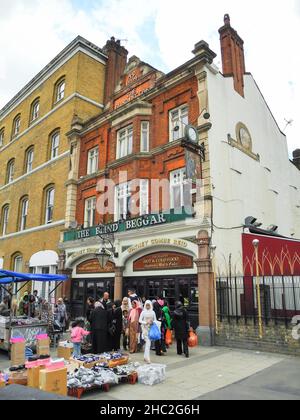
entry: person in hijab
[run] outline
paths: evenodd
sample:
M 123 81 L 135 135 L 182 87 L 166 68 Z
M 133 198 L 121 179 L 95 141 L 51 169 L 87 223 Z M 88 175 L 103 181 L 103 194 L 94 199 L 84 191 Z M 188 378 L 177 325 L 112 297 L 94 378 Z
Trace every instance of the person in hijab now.
M 173 316 L 173 322 L 172 324 L 175 331 L 175 336 L 177 343 L 177 354 L 182 356 L 183 352 L 187 358 L 189 357 L 188 338 L 188 314 L 185 308 L 181 302 L 176 302 L 175 306 L 175 310 Z
M 151 363 L 150 358 L 151 341 L 149 337 L 149 332 L 151 327 L 153 323 L 157 321 L 156 315 L 153 309 L 153 305 L 152 304 L 149 300 L 145 302 L 144 309 L 141 314 L 139 320 L 140 325 L 141 323 L 142 329 L 143 337 L 145 341 L 144 360 L 145 362 L 149 364 Z
M 139 330 L 139 320 L 141 312 L 138 301 L 134 300 L 133 302 L 132 300 L 132 308 L 129 315 L 129 332 L 130 350 L 130 354 L 136 353 L 137 351 L 137 347 L 138 337 L 137 337 Z
M 110 322 L 109 317 L 109 312 L 106 310 L 101 302 L 95 302 L 95 310 L 91 314 L 91 320 L 92 342 L 93 354 L 101 354 L 108 351 L 108 330 Z
M 122 303 L 122 310 L 123 312 L 126 311 L 129 313 L 132 308 L 131 300 L 127 297 L 124 297 Z
M 113 305 L 112 316 L 113 324 L 115 327 L 115 332 L 112 338 L 112 349 L 115 351 L 119 351 L 121 347 L 120 344 L 122 332 L 123 322 L 122 302 L 120 300 L 116 300 Z

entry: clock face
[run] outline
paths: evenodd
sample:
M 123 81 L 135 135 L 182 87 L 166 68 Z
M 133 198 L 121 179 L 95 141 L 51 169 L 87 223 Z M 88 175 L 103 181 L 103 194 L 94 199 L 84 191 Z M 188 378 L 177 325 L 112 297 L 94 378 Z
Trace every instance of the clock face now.
M 245 128 L 241 128 L 240 131 L 239 136 L 240 134 L 240 140 L 243 146 L 244 147 L 249 150 L 251 149 L 251 138 L 249 133 Z
M 198 141 L 197 140 L 197 133 L 195 129 L 191 127 L 190 127 L 188 131 L 188 135 L 190 140 L 194 142 Z

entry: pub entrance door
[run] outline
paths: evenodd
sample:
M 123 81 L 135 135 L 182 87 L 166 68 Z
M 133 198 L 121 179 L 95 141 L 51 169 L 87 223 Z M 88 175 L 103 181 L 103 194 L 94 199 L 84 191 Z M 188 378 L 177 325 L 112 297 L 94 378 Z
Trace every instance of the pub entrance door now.
M 191 323 L 194 328 L 198 328 L 198 310 L 199 312 L 198 304 L 199 300 L 198 289 L 198 280 L 197 275 L 177 276 L 162 276 L 148 277 L 128 278 L 124 278 L 123 285 L 123 293 L 126 297 L 129 289 L 135 289 L 139 297 L 144 297 L 151 300 L 158 296 L 164 298 L 168 301 L 171 312 L 174 311 L 176 301 L 181 301 L 188 311 Z
M 85 316 L 87 307 L 86 301 L 90 296 L 96 300 L 102 299 L 104 292 L 108 292 L 110 295 L 110 299 L 113 300 L 114 298 L 114 278 L 109 278 L 107 279 L 78 279 L 72 280 L 71 301 L 71 314 L 72 318 L 80 317 Z

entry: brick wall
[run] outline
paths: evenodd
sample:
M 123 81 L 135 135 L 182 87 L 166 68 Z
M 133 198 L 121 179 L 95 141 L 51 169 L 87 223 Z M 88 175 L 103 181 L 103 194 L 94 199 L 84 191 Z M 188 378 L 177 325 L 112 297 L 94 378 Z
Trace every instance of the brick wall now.
M 242 321 L 238 324 L 234 323 L 230 324 L 226 321 L 219 324 L 219 334 L 215 336 L 215 344 L 218 346 L 222 346 L 234 348 L 246 349 L 264 352 L 279 353 L 295 356 L 300 356 L 300 340 L 295 340 L 292 336 L 292 326 L 287 327 L 284 325 L 279 325 L 271 324 L 268 326 L 264 326 L 263 340 L 259 338 L 258 327 L 251 325 L 252 324 L 247 325 Z

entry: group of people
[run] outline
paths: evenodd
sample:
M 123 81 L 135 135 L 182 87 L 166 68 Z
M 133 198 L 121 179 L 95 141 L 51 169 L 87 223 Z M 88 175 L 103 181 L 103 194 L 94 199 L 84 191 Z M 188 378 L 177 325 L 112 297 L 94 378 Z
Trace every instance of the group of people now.
M 170 343 L 166 338 L 172 336 L 174 330 L 177 346 L 177 353 L 189 357 L 188 339 L 190 327 L 189 325 L 188 314 L 182 302 L 177 302 L 173 313 L 171 314 L 167 301 L 162 297 L 158 297 L 152 301 L 139 298 L 134 290 L 129 290 L 128 297 L 124 297 L 122 301 L 111 302 L 109 293 L 104 293 L 102 300 L 96 301 L 92 298 L 88 298 L 87 305 L 88 307 L 86 315 L 86 329 L 84 329 L 84 325 L 81 320 L 75 321 L 72 325 L 71 339 L 74 344 L 74 353 L 76 356 L 80 355 L 80 343 L 87 335 L 92 347 L 92 353 L 97 354 L 112 351 L 118 351 L 121 347 L 121 340 L 122 338 L 123 349 L 131 354 L 139 352 L 144 348 L 144 359 L 146 363 L 151 363 L 150 356 L 151 350 L 155 351 L 157 356 L 162 356 L 166 354 Z M 160 333 L 160 338 L 155 341 L 151 340 L 151 330 L 155 325 Z

